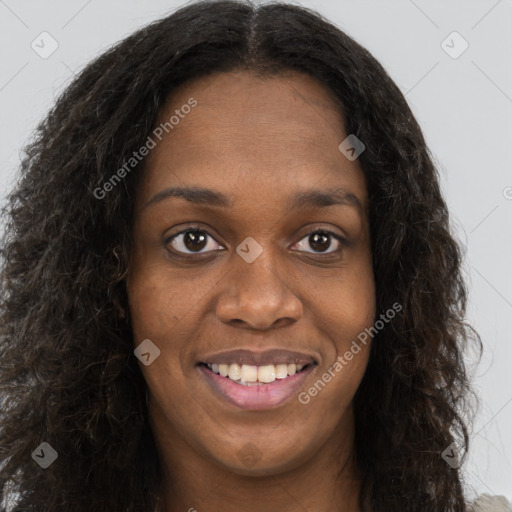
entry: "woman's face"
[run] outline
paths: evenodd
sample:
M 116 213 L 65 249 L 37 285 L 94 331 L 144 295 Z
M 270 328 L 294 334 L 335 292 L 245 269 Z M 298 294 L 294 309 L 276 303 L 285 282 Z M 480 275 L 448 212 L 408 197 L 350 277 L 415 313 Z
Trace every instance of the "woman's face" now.
M 163 109 L 158 124 L 170 121 L 148 154 L 143 182 L 138 191 L 134 228 L 134 251 L 129 271 L 128 288 L 135 347 L 146 339 L 140 365 L 149 389 L 150 416 L 158 443 L 180 457 L 189 452 L 239 474 L 273 474 L 309 461 L 326 442 L 353 431 L 352 401 L 366 368 L 370 344 L 345 356 L 364 329 L 373 325 L 375 313 L 375 295 L 370 246 L 365 178 L 357 160 L 350 161 L 337 147 L 347 136 L 343 120 L 326 89 L 307 75 L 295 74 L 262 80 L 247 72 L 217 74 L 186 84 L 173 95 Z M 337 194 L 337 201 L 319 195 L 303 196 L 311 194 Z M 234 382 L 241 377 L 252 386 Z M 297 364 L 305 367 L 297 373 Z

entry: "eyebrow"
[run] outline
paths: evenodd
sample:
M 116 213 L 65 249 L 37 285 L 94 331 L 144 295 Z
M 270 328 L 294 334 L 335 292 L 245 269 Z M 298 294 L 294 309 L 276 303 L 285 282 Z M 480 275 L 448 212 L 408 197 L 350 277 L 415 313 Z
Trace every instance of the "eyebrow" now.
M 360 215 L 364 215 L 364 209 L 362 203 L 356 195 L 339 187 L 338 188 L 322 189 L 312 189 L 298 192 L 288 201 L 285 207 L 286 211 L 291 211 L 300 208 L 322 208 L 337 205 L 342 205 L 352 207 L 359 211 Z M 176 197 L 185 199 L 189 202 L 202 206 L 229 208 L 233 207 L 233 203 L 227 196 L 220 192 L 206 188 L 196 187 L 172 187 L 163 190 L 156 194 L 145 204 L 144 208 L 161 202 L 167 199 Z

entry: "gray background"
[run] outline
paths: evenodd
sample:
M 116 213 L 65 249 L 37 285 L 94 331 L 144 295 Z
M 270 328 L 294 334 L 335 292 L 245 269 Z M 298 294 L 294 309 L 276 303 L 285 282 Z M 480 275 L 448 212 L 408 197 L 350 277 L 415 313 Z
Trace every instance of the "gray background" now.
M 485 351 L 481 364 L 476 366 L 470 353 L 468 360 L 476 388 L 481 398 L 481 407 L 474 426 L 469 461 L 464 470 L 468 496 L 478 493 L 502 494 L 512 500 L 512 344 L 509 322 L 512 317 L 512 121 L 512 0 L 446 1 L 406 0 L 384 1 L 350 1 L 304 0 L 299 4 L 316 9 L 368 49 L 382 64 L 403 92 L 420 124 L 441 172 L 443 189 L 452 215 L 452 223 L 467 250 L 465 266 L 471 296 L 468 318 L 482 336 Z M 32 130 L 77 71 L 111 45 L 143 25 L 172 11 L 184 3 L 173 0 L 154 0 L 149 4 L 133 0 L 50 0 L 0 0 L 0 109 L 2 117 L 0 140 L 0 195 L 2 199 L 12 186 L 22 147 L 29 140 Z M 50 33 L 60 46 L 49 58 L 43 59 L 30 47 L 42 31 Z M 445 52 L 440 43 L 456 30 L 470 45 L 456 60 Z M 461 48 L 460 41 L 447 39 L 455 52 Z

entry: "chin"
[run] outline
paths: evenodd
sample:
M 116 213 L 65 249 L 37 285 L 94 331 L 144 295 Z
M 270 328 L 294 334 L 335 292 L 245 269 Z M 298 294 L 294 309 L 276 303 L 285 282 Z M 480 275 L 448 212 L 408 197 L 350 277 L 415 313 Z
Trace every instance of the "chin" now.
M 214 457 L 220 465 L 224 466 L 226 470 L 238 475 L 256 477 L 278 475 L 292 470 L 298 467 L 302 464 L 301 460 L 306 458 L 295 451 L 292 452 L 288 448 L 284 451 L 267 449 L 265 454 L 253 442 L 246 442 L 235 452 L 235 456 L 228 459 L 224 457 L 220 458 Z M 289 458 L 291 452 L 293 457 Z

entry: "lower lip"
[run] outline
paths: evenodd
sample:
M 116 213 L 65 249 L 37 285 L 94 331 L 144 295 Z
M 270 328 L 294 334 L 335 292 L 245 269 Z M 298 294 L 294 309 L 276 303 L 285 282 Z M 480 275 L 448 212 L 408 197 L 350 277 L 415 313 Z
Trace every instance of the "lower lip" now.
M 254 410 L 272 409 L 282 404 L 295 395 L 297 395 L 307 376 L 312 372 L 316 365 L 310 365 L 302 371 L 284 379 L 277 379 L 271 383 L 249 386 L 238 384 L 227 377 L 224 377 L 212 371 L 203 365 L 198 365 L 201 372 L 206 376 L 208 383 L 212 386 L 214 390 L 231 403 L 243 409 Z

